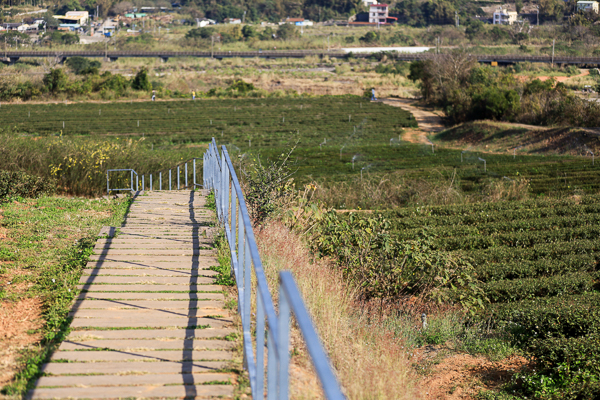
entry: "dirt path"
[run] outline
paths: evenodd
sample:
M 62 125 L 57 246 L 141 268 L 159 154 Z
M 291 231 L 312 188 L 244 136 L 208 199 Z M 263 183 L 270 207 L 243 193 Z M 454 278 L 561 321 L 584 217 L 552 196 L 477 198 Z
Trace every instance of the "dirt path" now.
M 442 118 L 438 115 L 430 111 L 424 110 L 415 106 L 415 100 L 409 99 L 382 99 L 381 102 L 392 106 L 401 108 L 412 113 L 418 123 L 419 129 L 410 129 L 404 134 L 403 139 L 411 143 L 422 144 L 429 144 L 430 142 L 426 135 L 430 133 L 438 132 L 444 129 Z

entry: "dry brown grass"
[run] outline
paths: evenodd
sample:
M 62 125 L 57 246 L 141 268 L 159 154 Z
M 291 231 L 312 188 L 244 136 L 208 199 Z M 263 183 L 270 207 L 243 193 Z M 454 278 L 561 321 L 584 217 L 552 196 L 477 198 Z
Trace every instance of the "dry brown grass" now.
M 344 283 L 341 275 L 323 261 L 312 259 L 305 245 L 300 237 L 278 222 L 274 222 L 257 232 L 256 237 L 269 283 L 272 288 L 276 287 L 278 272 L 282 270 L 291 270 L 294 276 L 336 371 L 345 393 L 349 399 L 419 399 L 421 395 L 415 385 L 417 378 L 412 371 L 402 343 L 384 326 L 366 319 L 363 312 L 357 309 L 353 290 Z M 305 390 L 305 385 L 312 379 L 305 377 L 311 373 L 295 374 L 292 368 L 292 398 L 312 398 L 321 396 L 310 394 L 312 390 Z M 306 363 L 293 357 L 297 367 Z

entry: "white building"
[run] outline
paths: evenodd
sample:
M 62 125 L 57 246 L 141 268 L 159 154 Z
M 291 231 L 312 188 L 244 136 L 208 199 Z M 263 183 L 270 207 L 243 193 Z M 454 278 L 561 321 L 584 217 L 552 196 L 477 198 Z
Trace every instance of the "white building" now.
M 376 5 L 378 3 L 377 0 L 362 0 L 363 5 L 368 9 L 373 5 Z
M 241 24 L 242 22 L 242 20 L 238 18 L 225 18 L 223 21 L 223 23 L 228 24 Z
M 493 24 L 511 25 L 517 21 L 518 13 L 515 11 L 508 11 L 505 9 L 499 9 L 493 13 Z
M 592 12 L 598 13 L 599 11 L 599 3 L 596 1 L 577 1 L 577 10 L 580 11 L 584 11 L 589 12 L 594 11 Z
M 389 8 L 388 4 L 372 4 L 369 9 L 369 23 L 385 24 L 387 19 L 389 15 Z
M 61 22 L 67 24 L 74 24 L 85 25 L 89 19 L 89 15 L 88 11 L 68 11 L 64 16 L 58 15 L 54 15 L 54 18 L 58 19 Z

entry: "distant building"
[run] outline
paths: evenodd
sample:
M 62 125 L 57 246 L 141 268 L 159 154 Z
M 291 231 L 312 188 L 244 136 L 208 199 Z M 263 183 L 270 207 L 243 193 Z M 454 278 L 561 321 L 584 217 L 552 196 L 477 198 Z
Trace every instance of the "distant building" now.
M 596 1 L 577 1 L 577 10 L 580 11 L 593 12 L 598 13 L 599 11 L 599 3 Z
M 20 30 L 19 28 L 24 25 L 21 23 L 4 23 L 0 24 L 0 31 L 5 31 L 16 30 L 18 31 L 23 29 L 21 28 Z
M 496 24 L 507 25 L 511 25 L 517 21 L 518 13 L 515 11 L 509 11 L 506 9 L 497 9 L 493 14 L 493 24 L 498 25 Z
M 196 18 L 197 26 L 198 27 L 205 27 L 209 25 L 213 25 L 217 22 L 211 19 L 203 18 Z
M 378 3 L 377 0 L 362 0 L 363 5 L 368 9 L 373 5 L 376 5 Z
M 313 22 L 309 20 L 303 19 L 305 18 L 289 18 L 289 17 L 282 23 L 290 24 L 298 26 L 313 26 Z
M 225 18 L 223 21 L 223 23 L 228 24 L 240 24 L 242 23 L 241 19 L 237 18 Z
M 389 8 L 388 4 L 372 4 L 369 9 L 369 23 L 384 24 L 389 16 Z
M 54 19 L 55 18 L 64 24 L 74 24 L 85 25 L 89 19 L 89 13 L 86 11 L 70 11 L 63 15 L 54 15 Z

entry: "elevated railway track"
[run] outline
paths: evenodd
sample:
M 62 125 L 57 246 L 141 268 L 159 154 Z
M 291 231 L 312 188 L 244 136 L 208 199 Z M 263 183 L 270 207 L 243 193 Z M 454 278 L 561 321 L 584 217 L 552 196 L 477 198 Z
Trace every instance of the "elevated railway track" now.
M 263 58 L 267 59 L 282 58 L 302 58 L 310 56 L 344 58 L 352 57 L 361 58 L 369 57 L 373 53 L 354 53 L 335 50 L 330 51 L 304 50 L 274 51 L 248 51 L 244 52 L 226 51 L 192 51 L 184 52 L 162 51 L 49 51 L 5 51 L 2 55 L 5 62 L 14 63 L 23 58 L 55 58 L 59 62 L 64 62 L 67 58 L 75 57 L 103 58 L 109 61 L 115 61 L 120 58 L 159 58 L 166 62 L 171 58 L 214 58 L 218 59 L 231 58 Z M 550 63 L 562 65 L 600 66 L 600 57 L 539 56 L 519 55 L 473 55 L 480 63 L 504 65 L 508 65 L 520 62 L 543 63 Z M 435 57 L 434 53 L 393 53 L 395 59 L 402 61 L 410 61 L 421 60 Z

